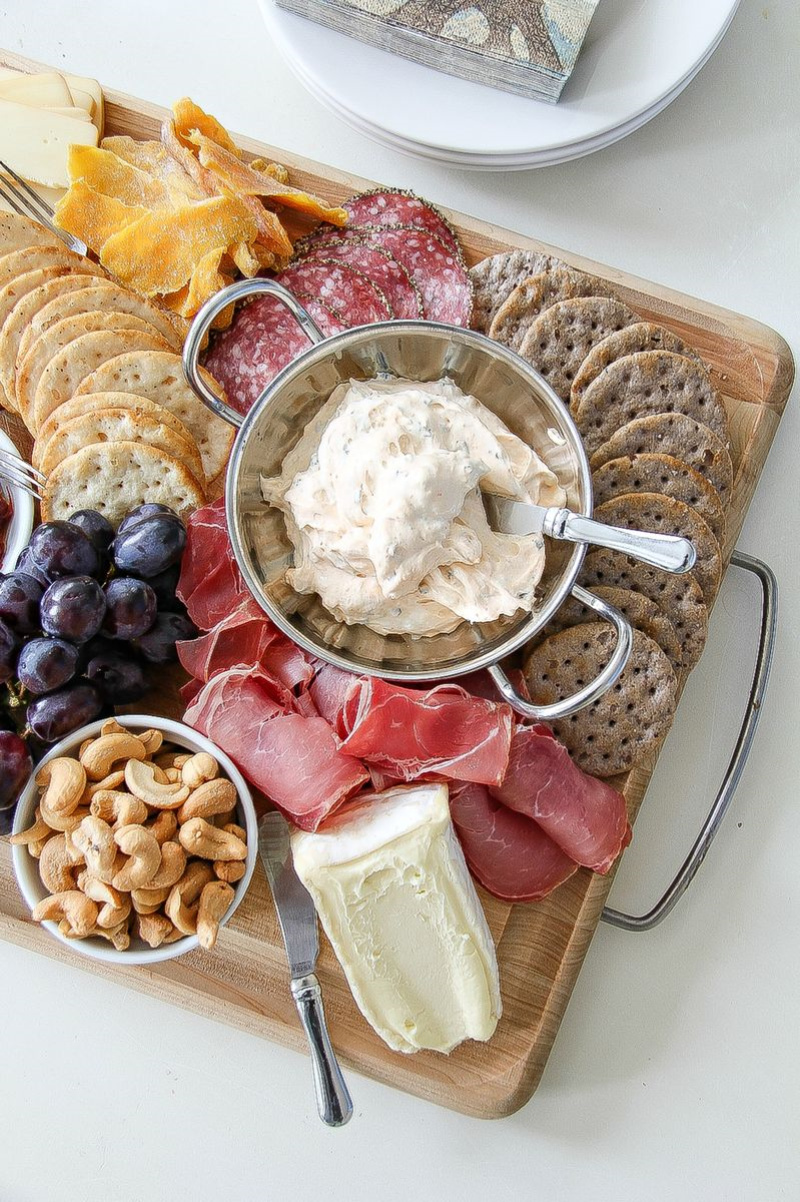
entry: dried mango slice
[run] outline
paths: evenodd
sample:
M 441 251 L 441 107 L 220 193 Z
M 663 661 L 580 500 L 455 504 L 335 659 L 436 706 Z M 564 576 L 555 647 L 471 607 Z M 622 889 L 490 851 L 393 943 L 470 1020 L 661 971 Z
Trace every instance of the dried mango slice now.
M 262 158 L 256 158 L 251 160 L 249 165 L 252 169 L 266 174 L 277 180 L 281 183 L 287 184 L 289 180 L 289 172 L 287 168 L 281 164 L 270 162 Z
M 190 279 L 186 305 L 188 311 L 184 316 L 193 316 L 200 308 L 206 300 L 227 285 L 232 282 L 232 276 L 221 271 L 220 266 L 222 258 L 225 253 L 225 247 L 210 250 L 199 262 L 195 268 Z
M 249 243 L 255 239 L 257 231 L 256 223 L 244 202 L 235 196 L 212 197 L 177 209 L 162 210 L 147 215 L 109 238 L 103 247 L 100 259 L 102 265 L 124 282 L 146 296 L 175 292 L 190 280 L 194 268 L 208 252 L 242 241 Z
M 99 255 L 106 241 L 114 234 L 149 214 L 149 209 L 136 205 L 127 205 L 117 198 L 96 192 L 83 180 L 76 180 L 55 207 L 54 224 L 79 238 L 94 252 Z
M 259 258 L 246 243 L 240 242 L 230 248 L 230 257 L 241 274 L 247 278 L 253 278 L 263 266 Z M 274 262 L 274 256 L 270 255 L 270 259 Z
M 172 107 L 176 130 L 179 138 L 183 141 L 187 139 L 190 131 L 197 130 L 233 154 L 238 157 L 240 153 L 227 131 L 214 117 L 206 113 L 188 97 L 184 97 L 176 102 Z
M 262 197 L 338 226 L 346 225 L 348 218 L 346 210 L 332 206 L 314 195 L 282 183 L 272 177 L 249 166 L 197 130 L 193 130 L 188 136 L 190 141 L 198 147 L 200 164 L 214 172 L 221 181 L 236 194 Z
M 130 206 L 137 205 L 152 209 L 170 205 L 170 197 L 165 185 L 150 175 L 120 158 L 112 152 L 101 148 L 72 144 L 68 153 L 68 169 L 72 182 L 81 179 L 97 192 L 113 197 Z
M 111 151 L 119 158 L 142 171 L 147 173 L 164 184 L 169 193 L 173 203 L 184 204 L 188 201 L 204 199 L 207 194 L 186 171 L 183 165 L 170 155 L 160 141 L 154 140 L 138 141 L 128 136 L 119 135 L 105 138 L 101 144 L 101 148 Z

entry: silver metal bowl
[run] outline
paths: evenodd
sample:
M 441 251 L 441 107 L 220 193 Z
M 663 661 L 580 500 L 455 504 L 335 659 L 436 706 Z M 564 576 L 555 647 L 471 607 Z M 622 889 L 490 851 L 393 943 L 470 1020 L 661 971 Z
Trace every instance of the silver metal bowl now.
M 542 720 L 561 718 L 592 702 L 616 682 L 631 652 L 631 626 L 620 612 L 575 583 L 587 545 L 547 540 L 546 563 L 533 612 L 483 623 L 464 622 L 451 633 L 433 636 L 380 635 L 363 625 L 349 625 L 335 620 L 316 595 L 297 594 L 285 580 L 294 555 L 281 512 L 262 500 L 261 477 L 278 475 L 285 457 L 320 408 L 341 382 L 394 376 L 429 382 L 447 376 L 465 393 L 472 394 L 544 458 L 566 492 L 568 508 L 588 517 L 592 510 L 591 474 L 580 436 L 567 409 L 543 378 L 512 351 L 474 331 L 422 321 L 391 321 L 355 328 L 327 339 L 292 294 L 274 281 L 259 279 L 234 283 L 207 302 L 195 318 L 184 348 L 186 378 L 199 397 L 221 417 L 240 428 L 228 467 L 225 496 L 228 525 L 234 555 L 250 591 L 272 621 L 300 646 L 325 661 L 350 671 L 407 683 L 441 681 L 487 667 L 504 697 L 521 713 Z M 198 369 L 198 356 L 212 321 L 225 306 L 255 293 L 275 294 L 293 313 L 310 339 L 310 346 L 269 384 L 244 419 L 215 395 Z M 531 640 L 544 627 L 570 593 L 616 627 L 617 641 L 611 659 L 596 678 L 570 697 L 549 706 L 534 706 L 516 692 L 498 662 Z

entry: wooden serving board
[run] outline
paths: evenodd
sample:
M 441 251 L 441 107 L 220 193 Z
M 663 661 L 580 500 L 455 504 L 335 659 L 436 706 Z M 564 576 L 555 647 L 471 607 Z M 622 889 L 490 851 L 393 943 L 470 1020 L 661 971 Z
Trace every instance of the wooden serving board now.
M 448 1057 L 426 1052 L 408 1057 L 390 1052 L 358 1013 L 332 951 L 324 940 L 319 965 L 333 1042 L 346 1067 L 447 1107 L 487 1119 L 512 1113 L 529 1099 L 538 1083 L 612 883 L 613 872 L 604 878 L 582 869 L 552 895 L 539 904 L 511 906 L 481 894 L 498 949 L 504 1012 L 494 1037 L 487 1044 L 464 1044 Z M 735 480 L 729 513 L 726 560 L 734 546 L 790 392 L 795 370 L 789 348 L 779 334 L 754 320 L 457 213 L 450 213 L 469 263 L 508 249 L 529 248 L 550 253 L 613 284 L 624 301 L 636 312 L 673 330 L 699 351 L 710 366 L 730 413 Z M 150 969 L 106 967 L 71 953 L 30 920 L 13 878 L 9 844 L 0 841 L 0 936 L 261 1036 L 304 1051 L 305 1045 L 289 992 L 287 965 L 271 899 L 260 864 L 247 896 L 212 953 L 195 952 Z M 237 134 L 237 143 L 249 152 L 286 163 L 295 181 L 335 203 L 371 184 Z M 110 90 L 106 92 L 106 133 L 155 138 L 166 110 Z M 616 782 L 627 798 L 631 820 L 636 816 L 655 764 L 655 756 Z M 150 697 L 151 711 L 181 716 L 173 681 Z M 43 70 L 43 65 L 0 51 L 0 64 L 24 71 Z M 27 448 L 21 429 L 8 423 L 9 432 Z

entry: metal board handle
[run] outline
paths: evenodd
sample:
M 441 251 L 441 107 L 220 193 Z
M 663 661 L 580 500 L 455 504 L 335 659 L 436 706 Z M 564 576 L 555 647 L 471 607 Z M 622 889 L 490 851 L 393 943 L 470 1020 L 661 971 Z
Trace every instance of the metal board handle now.
M 765 563 L 742 552 L 734 551 L 729 562 L 757 576 L 762 590 L 761 622 L 758 651 L 746 710 L 737 740 L 718 792 L 692 848 L 672 881 L 660 899 L 646 914 L 636 916 L 606 906 L 602 913 L 603 921 L 627 931 L 648 931 L 667 917 L 685 892 L 699 869 L 715 837 L 732 800 L 748 758 L 759 721 L 770 672 L 776 635 L 778 586 L 773 572 Z

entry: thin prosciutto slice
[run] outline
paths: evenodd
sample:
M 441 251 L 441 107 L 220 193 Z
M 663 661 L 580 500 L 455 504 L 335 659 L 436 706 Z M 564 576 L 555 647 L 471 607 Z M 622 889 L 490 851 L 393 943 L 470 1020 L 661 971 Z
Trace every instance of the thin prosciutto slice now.
M 623 848 L 630 842 L 631 834 L 624 797 L 606 783 L 586 774 L 575 764 L 564 746 L 538 727 L 518 725 L 513 733 L 507 773 L 501 785 L 492 785 L 491 793 L 497 802 L 535 822 L 568 855 L 578 863 L 601 873 L 606 873 Z
M 397 686 L 376 678 L 356 678 L 346 696 L 341 716 L 344 736 L 341 749 L 366 761 L 388 775 L 408 782 L 430 773 L 457 780 L 497 785 L 503 780 L 508 762 L 513 716 L 509 706 L 476 698 L 457 685 L 441 685 L 424 692 Z
M 485 786 L 472 783 L 452 787 L 450 793 L 451 815 L 469 867 L 476 879 L 494 896 L 512 902 L 531 902 L 540 900 L 574 874 L 578 865 L 548 837 L 537 823 L 509 809 L 495 800 Z
M 307 686 L 313 677 L 314 669 L 302 651 L 276 628 L 251 598 L 199 638 L 177 643 L 177 653 L 182 666 L 197 680 L 205 684 L 215 674 L 239 664 L 258 664 L 289 689 Z
M 187 541 L 181 566 L 181 572 L 176 592 L 185 605 L 192 621 L 201 629 L 208 631 L 243 605 L 253 601 L 234 558 L 229 539 L 225 515 L 224 498 L 195 512 L 187 521 Z
M 213 740 L 230 755 L 250 781 L 302 829 L 313 830 L 370 778 L 362 763 L 340 750 L 332 728 L 322 717 L 305 715 L 285 709 L 285 688 L 255 664 L 223 671 L 213 676 L 187 708 L 184 721 Z

